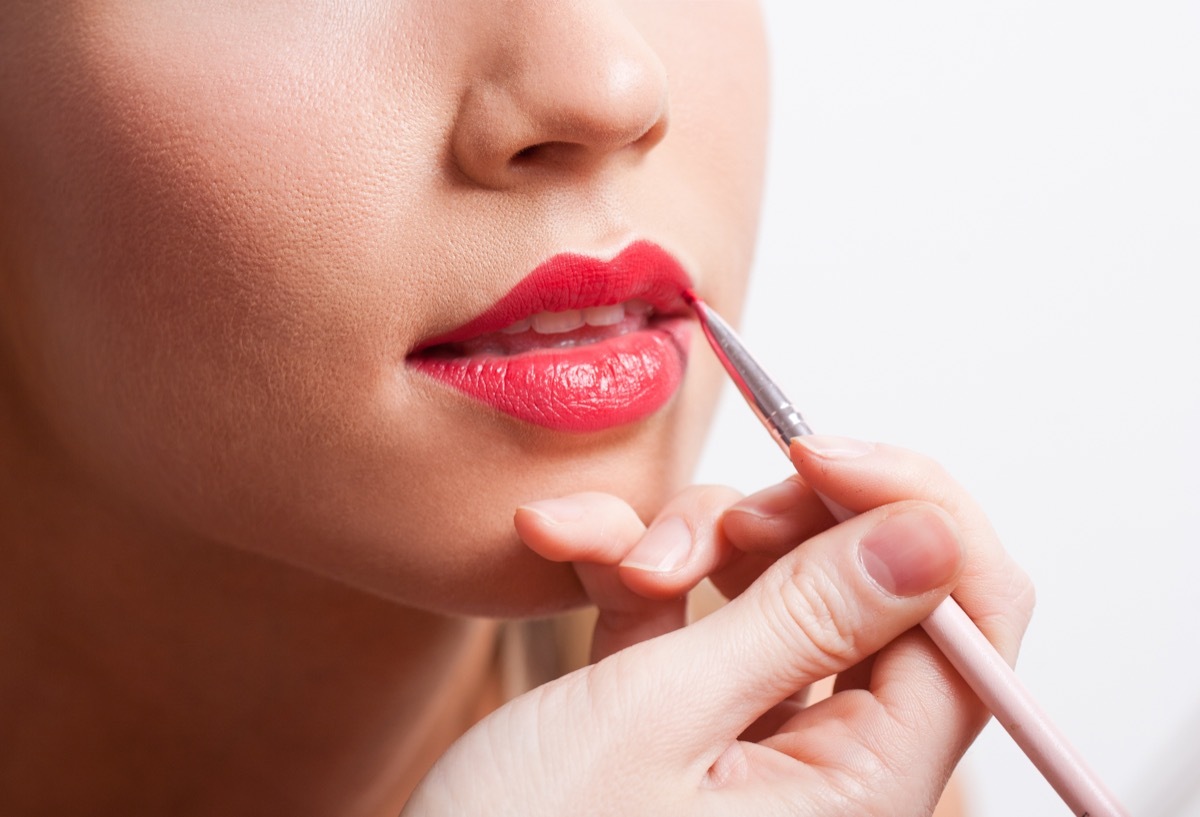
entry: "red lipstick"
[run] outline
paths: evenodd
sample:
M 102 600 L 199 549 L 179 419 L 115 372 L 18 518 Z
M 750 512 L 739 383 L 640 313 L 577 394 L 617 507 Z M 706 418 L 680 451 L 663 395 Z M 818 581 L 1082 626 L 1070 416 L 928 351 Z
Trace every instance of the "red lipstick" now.
M 693 285 L 678 260 L 652 242 L 637 241 L 608 261 L 580 254 L 559 254 L 543 262 L 488 310 L 459 327 L 421 342 L 407 360 L 410 366 L 507 415 L 554 430 L 577 432 L 597 431 L 641 420 L 663 406 L 682 383 L 690 336 L 689 313 L 680 294 Z

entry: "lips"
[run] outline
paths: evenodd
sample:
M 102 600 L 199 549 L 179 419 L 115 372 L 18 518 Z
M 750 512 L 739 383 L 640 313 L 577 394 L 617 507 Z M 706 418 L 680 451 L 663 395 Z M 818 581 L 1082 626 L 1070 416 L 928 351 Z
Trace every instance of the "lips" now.
M 462 326 L 421 342 L 407 359 L 411 367 L 499 411 L 526 422 L 559 431 L 591 432 L 635 422 L 655 412 L 678 390 L 684 374 L 690 330 L 689 313 L 680 296 L 692 283 L 680 264 L 661 247 L 646 241 L 637 241 L 608 261 L 577 254 L 559 254 L 542 263 L 490 308 Z

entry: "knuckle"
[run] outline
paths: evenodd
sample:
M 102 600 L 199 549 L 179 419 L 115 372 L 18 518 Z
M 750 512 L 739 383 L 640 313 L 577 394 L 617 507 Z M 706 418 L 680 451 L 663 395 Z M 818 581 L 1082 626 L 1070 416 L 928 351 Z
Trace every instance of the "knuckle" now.
M 939 506 L 956 517 L 960 516 L 963 510 L 963 490 L 955 479 L 940 462 L 924 458 L 917 479 L 919 487 L 918 495 L 928 498 L 931 503 Z
M 1006 574 L 1001 583 L 993 584 L 986 597 L 979 600 L 981 608 L 974 617 L 979 625 L 1002 653 L 1011 660 L 1015 658 L 1021 642 L 1031 620 L 1036 602 L 1036 589 L 1030 577 L 1010 560 L 1006 560 Z
M 932 814 L 954 768 L 954 761 L 931 756 L 931 736 L 942 736 L 946 732 L 944 725 L 927 718 L 917 717 L 908 722 L 895 720 L 894 713 L 885 713 L 875 730 L 847 730 L 844 735 L 848 748 L 841 753 L 841 761 L 832 780 L 833 787 L 845 804 L 845 813 L 868 814 Z M 896 809 L 895 792 L 899 789 L 906 791 L 905 807 Z
M 797 656 L 815 666 L 832 673 L 846 665 L 857 653 L 856 617 L 853 606 L 842 589 L 823 571 L 795 571 L 784 581 L 777 596 L 776 613 L 772 621 L 777 636 L 792 648 Z
M 908 486 L 907 493 L 912 496 L 919 497 L 942 508 L 958 519 L 963 519 L 970 515 L 973 504 L 960 484 L 942 463 L 925 455 L 910 451 L 902 448 L 904 460 L 903 482 Z
M 1036 602 L 1036 588 L 1029 575 L 1019 568 L 1014 568 L 1006 597 L 1010 599 L 1008 619 L 1018 642 L 1023 636 L 1032 618 Z
M 822 764 L 831 792 L 841 803 L 844 813 L 878 813 L 881 805 L 888 809 L 891 805 L 879 801 L 895 790 L 895 782 L 911 779 L 913 775 L 912 757 L 907 752 L 897 751 L 904 746 L 896 741 L 895 727 L 888 727 L 886 719 L 881 719 L 882 727 L 865 731 L 843 723 L 841 729 L 842 747 L 836 757 L 824 758 Z M 850 690 L 864 698 L 871 694 L 864 690 Z M 888 781 L 894 785 L 881 785 L 882 781 Z
M 1036 588 L 1031 578 L 1025 571 L 1018 568 L 1015 572 L 1013 580 L 1013 606 L 1021 621 L 1027 624 L 1032 617 L 1037 601 L 1037 595 Z

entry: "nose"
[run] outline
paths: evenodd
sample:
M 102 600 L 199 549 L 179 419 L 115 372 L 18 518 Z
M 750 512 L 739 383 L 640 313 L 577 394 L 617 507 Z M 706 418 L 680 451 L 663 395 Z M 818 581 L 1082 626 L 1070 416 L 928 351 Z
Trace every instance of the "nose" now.
M 636 161 L 662 139 L 667 129 L 668 102 L 666 68 L 632 23 L 610 3 L 591 0 L 533 0 L 505 4 L 504 21 L 490 29 L 475 75 L 462 96 L 451 134 L 451 147 L 456 166 L 475 183 L 491 188 L 505 189 L 528 179 L 557 174 L 589 174 L 620 160 Z

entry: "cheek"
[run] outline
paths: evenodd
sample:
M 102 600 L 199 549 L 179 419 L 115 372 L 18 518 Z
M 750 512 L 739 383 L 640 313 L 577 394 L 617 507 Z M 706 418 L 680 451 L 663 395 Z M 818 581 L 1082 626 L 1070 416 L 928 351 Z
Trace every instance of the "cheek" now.
M 80 468 L 117 500 L 182 534 L 251 549 L 423 607 L 460 612 L 537 612 L 578 602 L 580 590 L 569 567 L 536 560 L 517 540 L 510 524 L 513 507 L 531 498 L 561 492 L 562 456 L 553 456 L 518 484 L 505 476 L 527 452 L 508 430 L 489 445 L 472 445 L 456 420 L 422 407 L 422 387 L 403 377 L 403 357 L 432 308 L 445 305 L 448 267 L 425 264 L 432 249 L 461 244 L 461 225 L 438 216 L 441 135 L 446 115 L 423 88 L 395 79 L 424 76 L 362 45 L 340 56 L 303 50 L 328 40 L 312 33 L 264 58 L 218 44 L 152 36 L 127 19 L 87 40 L 88 48 L 43 75 L 49 105 L 21 112 L 18 146 L 26 158 L 21 197 L 8 197 L 7 207 L 23 210 L 28 231 L 9 230 L 3 242 L 25 272 L 11 281 L 27 308 L 5 318 L 18 334 L 23 381 Z M 616 490 L 621 482 L 602 468 L 587 477 Z
M 124 492 L 178 507 L 252 483 L 262 496 L 283 495 L 296 470 L 288 467 L 329 444 L 329 438 L 358 425 L 385 372 L 402 354 L 405 313 L 417 307 L 403 270 L 379 260 L 403 256 L 413 231 L 405 219 L 426 186 L 430 160 L 419 151 L 432 125 L 410 116 L 402 133 L 376 108 L 406 100 L 414 111 L 432 110 L 416 88 L 371 85 L 353 94 L 345 88 L 356 67 L 314 49 L 328 39 L 299 36 L 262 56 L 238 45 L 172 35 L 135 18 L 100 24 L 42 89 L 55 103 L 26 113 L 22 148 L 33 159 L 24 175 L 31 232 L 7 238 L 31 273 L 19 282 L 30 312 L 20 320 L 39 356 L 26 362 L 27 378 L 73 449 Z

